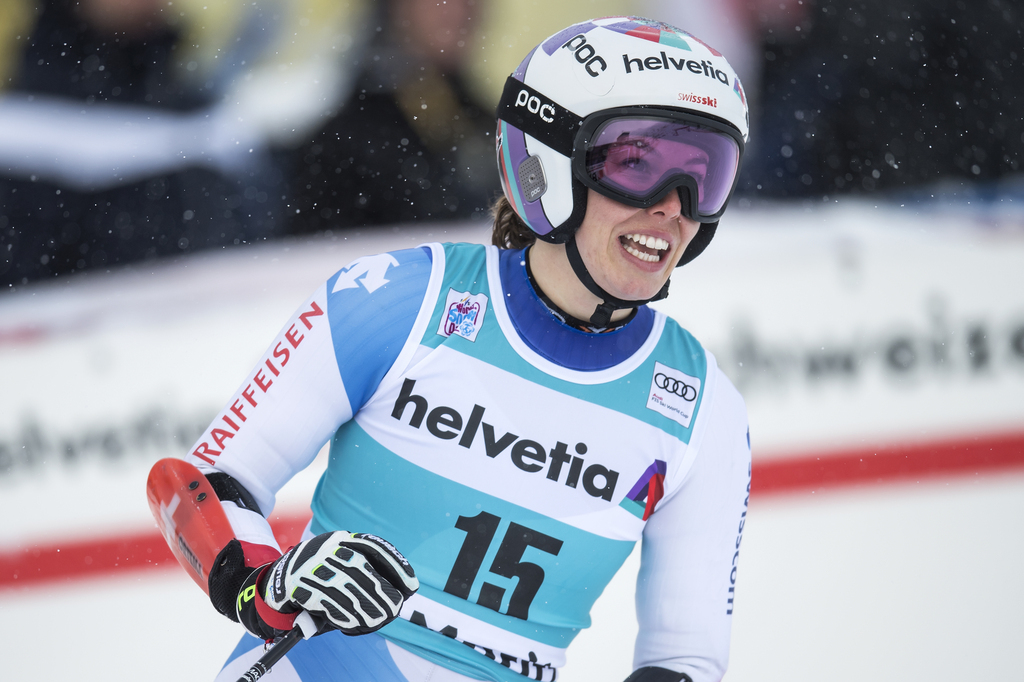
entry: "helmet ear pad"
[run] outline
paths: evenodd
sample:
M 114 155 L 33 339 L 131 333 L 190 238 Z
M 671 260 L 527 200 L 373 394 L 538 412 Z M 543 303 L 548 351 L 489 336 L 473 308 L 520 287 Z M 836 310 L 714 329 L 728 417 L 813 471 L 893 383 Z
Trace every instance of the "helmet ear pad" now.
M 503 104 L 499 104 L 499 115 L 496 138 L 496 147 L 499 172 L 503 192 L 519 218 L 540 240 L 555 244 L 565 244 L 583 222 L 587 208 L 588 188 L 573 177 L 571 170 L 572 143 L 560 149 L 548 144 L 555 141 L 533 137 L 544 132 L 543 128 L 534 127 L 524 131 L 519 120 L 505 121 L 500 115 Z M 528 196 L 521 175 L 524 164 L 540 160 L 540 170 L 547 183 L 546 189 L 542 189 L 539 195 Z M 517 92 L 529 92 L 529 88 L 511 76 L 501 99 L 516 102 Z M 522 117 L 522 112 L 504 111 L 508 118 Z M 527 118 L 526 123 L 536 123 Z M 554 223 L 553 218 L 562 222 Z
M 719 223 L 717 221 L 713 223 L 701 223 L 696 234 L 684 251 L 676 267 L 680 267 L 691 261 L 701 254 L 709 244 L 714 236 Z
M 564 222 L 557 226 L 548 233 L 543 235 L 537 235 L 540 240 L 555 244 L 564 244 L 572 237 L 582 224 L 586 215 L 589 189 L 576 179 L 572 177 L 571 186 L 573 201 L 573 206 L 571 214 Z

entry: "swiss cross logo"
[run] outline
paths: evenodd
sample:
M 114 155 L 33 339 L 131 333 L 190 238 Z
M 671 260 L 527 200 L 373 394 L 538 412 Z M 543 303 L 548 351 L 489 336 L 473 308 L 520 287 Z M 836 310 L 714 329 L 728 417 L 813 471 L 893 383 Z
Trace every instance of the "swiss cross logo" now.
M 445 306 L 437 333 L 442 336 L 447 337 L 454 335 L 460 336 L 474 343 L 483 322 L 488 300 L 486 294 L 472 294 L 449 289 Z

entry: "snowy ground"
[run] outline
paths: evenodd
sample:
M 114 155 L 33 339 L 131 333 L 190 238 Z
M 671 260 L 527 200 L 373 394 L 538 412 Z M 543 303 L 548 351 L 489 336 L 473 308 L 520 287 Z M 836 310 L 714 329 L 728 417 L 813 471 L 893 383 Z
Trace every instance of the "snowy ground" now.
M 928 215 L 897 207 L 850 204 L 842 207 L 735 212 L 706 254 L 673 277 L 673 296 L 662 306 L 706 342 L 748 401 L 756 462 L 845 448 L 1024 431 L 1024 239 L 1019 216 L 950 211 Z M 397 229 L 312 242 L 267 245 L 33 287 L 0 298 L 0 511 L 0 552 L 152 528 L 142 489 L 149 466 L 157 457 L 181 455 L 246 373 L 289 313 L 324 279 L 358 255 L 435 240 L 486 240 L 481 226 L 452 226 L 421 230 Z M 862 487 L 753 498 L 744 538 L 729 680 L 911 680 L 953 677 L 995 680 L 1021 679 L 1014 649 L 1024 637 L 1024 590 L 1013 576 L 1024 561 L 1024 541 L 1011 522 L 1024 512 L 1024 469 Z M 0 680 L 210 679 L 238 636 L 237 626 L 214 614 L 197 588 L 177 568 L 0 590 Z M 622 680 L 629 671 L 633 631 L 631 576 L 624 570 L 597 604 L 593 627 L 572 644 L 564 681 Z M 317 475 L 310 471 L 282 493 L 278 509 L 302 509 Z
M 811 681 L 854 682 L 869 679 L 879 682 L 940 679 L 1020 680 L 1019 645 L 1024 639 L 1024 586 L 1014 576 L 1024 560 L 1024 540 L 1011 523 L 1024 515 L 1024 474 L 970 481 L 954 480 L 797 498 L 766 498 L 753 502 L 745 535 L 729 682 Z M 0 640 L 6 653 L 3 680 L 145 680 L 156 682 L 212 679 L 240 634 L 236 625 L 213 613 L 204 596 L 178 569 L 79 582 L 64 586 L 0 595 Z M 571 645 L 564 681 L 623 680 L 629 674 L 633 623 L 630 566 L 597 602 L 593 626 Z

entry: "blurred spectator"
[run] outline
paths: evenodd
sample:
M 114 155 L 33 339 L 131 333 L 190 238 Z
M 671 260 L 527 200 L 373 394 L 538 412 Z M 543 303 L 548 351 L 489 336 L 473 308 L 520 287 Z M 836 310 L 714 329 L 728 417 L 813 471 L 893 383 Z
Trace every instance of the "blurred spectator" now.
M 209 157 L 199 137 L 204 126 L 224 126 L 225 122 L 212 120 L 209 111 L 217 92 L 187 76 L 196 64 L 182 63 L 178 12 L 168 12 L 168 3 L 155 0 L 45 0 L 0 105 L 3 122 L 0 174 L 0 284 L 6 287 L 49 276 L 263 238 L 277 233 L 275 199 L 280 199 L 280 175 L 253 154 L 235 145 Z
M 289 208 L 292 233 L 306 233 L 338 228 L 413 221 L 465 219 L 484 215 L 498 188 L 494 171 L 494 107 L 481 105 L 468 90 L 465 73 L 471 37 L 484 0 L 391 0 L 378 4 L 374 38 L 354 67 L 359 71 L 351 96 L 341 109 L 291 157 Z
M 163 10 L 167 3 L 158 0 L 47 0 L 42 6 L 34 29 L 22 56 L 20 70 L 15 79 L 13 90 L 67 97 L 90 102 L 99 101 L 145 104 L 180 110 L 192 109 L 209 103 L 210 94 L 186 86 L 181 74 L 176 71 L 187 67 L 177 63 L 173 53 L 178 50 L 179 28 Z
M 762 151 L 745 159 L 744 190 L 766 197 L 792 197 L 920 189 L 928 194 L 940 187 L 958 188 L 975 183 L 990 187 L 1021 173 L 1024 160 L 1024 126 L 1020 113 L 1024 108 L 1024 14 L 1019 3 L 1006 0 L 816 0 L 810 4 L 808 17 L 783 34 L 765 30 L 761 116 L 754 122 L 752 134 Z
M 761 129 L 758 124 L 762 116 L 763 107 L 774 108 L 774 101 L 763 102 L 761 93 L 765 72 L 765 40 L 791 42 L 808 24 L 812 0 L 722 0 L 716 3 L 710 3 L 699 0 L 640 0 L 639 12 L 648 16 L 664 17 L 665 21 L 697 36 L 716 49 L 729 56 L 729 62 L 735 69 L 743 84 L 750 114 L 751 136 L 746 147 L 739 191 L 744 189 L 742 178 L 762 179 L 756 174 L 764 171 L 763 159 L 770 150 L 779 148 L 771 134 Z
M 808 4 L 800 0 L 721 0 L 715 3 L 709 3 L 702 0 L 641 0 L 638 10 L 644 16 L 657 17 L 701 38 L 705 42 L 725 54 L 729 55 L 729 61 L 741 79 L 753 119 L 760 98 L 759 94 L 764 56 L 762 44 L 764 35 L 786 35 L 805 20 L 810 8 Z

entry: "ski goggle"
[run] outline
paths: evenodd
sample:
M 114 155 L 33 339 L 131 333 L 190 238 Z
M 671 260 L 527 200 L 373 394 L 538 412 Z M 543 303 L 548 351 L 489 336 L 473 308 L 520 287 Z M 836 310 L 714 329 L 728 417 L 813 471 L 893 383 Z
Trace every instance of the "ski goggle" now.
M 689 201 L 683 201 L 683 211 L 689 218 L 702 222 L 713 222 L 721 215 L 736 183 L 743 143 L 738 131 L 714 120 L 673 111 L 632 108 L 619 110 L 588 118 L 578 132 L 573 155 L 573 173 L 584 185 L 614 200 L 636 207 L 647 208 L 656 204 L 672 189 L 685 188 L 689 190 Z

